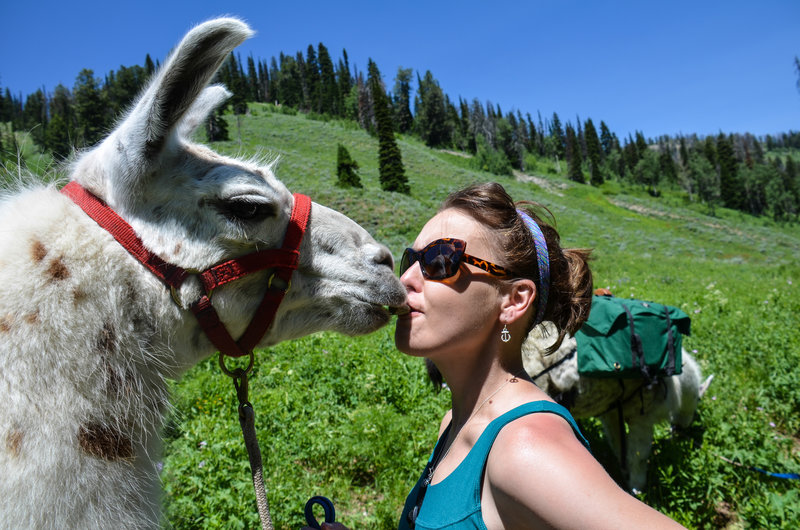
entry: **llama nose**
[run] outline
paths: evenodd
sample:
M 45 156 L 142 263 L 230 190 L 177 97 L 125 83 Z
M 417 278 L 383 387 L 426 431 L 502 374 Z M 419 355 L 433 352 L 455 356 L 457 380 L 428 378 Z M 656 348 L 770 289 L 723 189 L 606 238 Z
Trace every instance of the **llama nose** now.
M 373 260 L 377 265 L 382 266 L 381 265 L 389 267 L 392 271 L 394 268 L 394 264 L 393 257 L 391 253 L 388 248 L 382 245 L 379 245 L 376 250 L 373 256 Z

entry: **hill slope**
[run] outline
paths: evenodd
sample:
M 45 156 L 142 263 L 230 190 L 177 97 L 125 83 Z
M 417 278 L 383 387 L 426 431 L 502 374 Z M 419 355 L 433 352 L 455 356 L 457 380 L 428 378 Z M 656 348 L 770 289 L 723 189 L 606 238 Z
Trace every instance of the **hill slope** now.
M 413 138 L 398 139 L 411 190 L 410 196 L 380 191 L 377 164 L 377 140 L 348 122 L 324 122 L 275 112 L 271 106 L 253 104 L 247 117 L 228 116 L 232 141 L 213 144 L 216 151 L 243 156 L 281 156 L 276 175 L 292 189 L 351 216 L 399 256 L 448 192 L 474 182 L 497 180 L 516 198 L 538 201 L 554 213 L 565 246 L 594 248 L 595 287 L 608 287 L 618 296 L 648 299 L 681 307 L 692 317 L 692 334 L 683 345 L 695 354 L 705 374 L 717 375 L 689 434 L 673 437 L 665 425 L 657 430 L 647 489 L 641 498 L 689 527 L 797 527 L 800 523 L 800 494 L 796 483 L 728 463 L 720 457 L 773 472 L 800 472 L 800 291 L 800 229 L 723 210 L 718 217 L 705 216 L 678 194 L 655 199 L 611 182 L 599 188 L 575 184 L 552 174 L 500 177 L 472 170 L 464 156 L 429 149 Z M 333 498 L 341 521 L 353 528 L 395 528 L 404 497 L 418 476 L 435 439 L 439 418 L 449 406 L 448 393 L 432 394 L 421 360 L 408 358 L 394 349 L 392 325 L 370 336 L 351 338 L 324 332 L 260 352 L 251 385 L 275 528 L 298 528 L 303 524 L 302 507 L 309 496 L 321 494 Z M 249 469 L 236 416 L 236 401 L 232 386 L 211 358 L 174 385 L 176 410 L 170 425 L 163 472 L 169 527 L 246 528 L 258 526 Z M 343 143 L 360 166 L 363 189 L 339 189 L 335 185 L 337 143 Z M 582 423 L 598 458 L 617 477 L 616 465 L 605 446 L 597 422 Z
M 682 307 L 692 318 L 693 335 L 684 341 L 685 348 L 694 350 L 705 374 L 717 375 L 689 434 L 673 438 L 666 426 L 658 427 L 644 500 L 689 527 L 796 526 L 800 519 L 800 497 L 795 483 L 727 463 L 721 457 L 776 472 L 800 472 L 800 349 L 800 264 L 800 232 L 796 226 L 784 227 L 728 211 L 709 218 L 677 197 L 656 199 L 640 193 L 624 194 L 613 182 L 598 189 L 550 176 L 499 177 L 471 170 L 461 155 L 431 150 L 412 138 L 398 139 L 411 190 L 410 196 L 380 191 L 377 166 L 377 140 L 348 123 L 319 121 L 271 112 L 267 106 L 252 106 L 250 115 L 230 120 L 231 141 L 214 144 L 215 149 L 232 154 L 281 156 L 276 175 L 290 187 L 351 216 L 399 256 L 449 191 L 474 182 L 499 180 L 515 198 L 539 201 L 553 212 L 565 245 L 594 248 L 595 287 L 608 287 L 618 296 L 648 299 Z M 434 440 L 439 417 L 449 406 L 448 393 L 432 394 L 421 362 L 394 351 L 391 326 L 367 337 L 349 338 L 323 332 L 261 353 L 251 387 L 266 464 L 273 516 L 277 527 L 296 528 L 302 524 L 302 506 L 308 497 L 322 493 L 335 500 L 340 520 L 356 528 L 394 528 L 406 493 L 418 476 Z M 245 455 L 236 423 L 233 391 L 210 359 L 176 385 L 177 411 L 164 469 L 171 525 L 178 527 L 256 525 Z M 336 143 L 344 144 L 361 167 L 362 190 L 335 187 Z M 618 474 L 596 422 L 583 422 L 596 454 L 613 475 Z

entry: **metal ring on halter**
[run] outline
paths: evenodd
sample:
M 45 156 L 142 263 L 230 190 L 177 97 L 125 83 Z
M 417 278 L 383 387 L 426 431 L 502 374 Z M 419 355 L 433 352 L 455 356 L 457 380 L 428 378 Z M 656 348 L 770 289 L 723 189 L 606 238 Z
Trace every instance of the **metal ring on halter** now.
M 172 298 L 174 302 L 179 308 L 183 310 L 189 309 L 183 305 L 180 300 L 178 294 L 178 290 L 174 285 L 170 285 L 170 293 Z M 188 274 L 193 276 L 197 276 L 201 275 L 203 271 L 195 269 L 184 269 Z M 206 296 L 210 299 L 213 292 L 213 288 L 206 293 Z
M 277 271 L 273 271 L 268 280 L 268 289 L 277 289 L 286 292 L 290 289 L 291 285 L 291 279 L 287 282 L 281 278 L 277 277 Z M 285 284 L 285 287 L 281 287 L 275 286 L 273 288 L 273 282 L 276 278 Z
M 221 369 L 223 373 L 233 378 L 240 378 L 244 374 L 248 374 L 252 369 L 254 365 L 254 352 L 251 350 L 248 355 L 249 355 L 249 362 L 247 368 L 245 369 L 238 368 L 233 371 L 230 370 L 226 367 L 224 359 L 225 355 L 224 353 L 220 352 L 219 357 L 219 364 Z

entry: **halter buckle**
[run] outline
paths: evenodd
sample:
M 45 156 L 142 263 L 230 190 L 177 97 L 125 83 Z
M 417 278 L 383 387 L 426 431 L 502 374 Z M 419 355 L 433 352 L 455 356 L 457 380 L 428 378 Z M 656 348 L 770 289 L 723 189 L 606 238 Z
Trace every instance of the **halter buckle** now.
M 291 287 L 291 278 L 287 281 L 280 277 L 278 275 L 277 271 L 273 271 L 270 276 L 268 280 L 268 289 L 273 290 L 277 290 L 285 292 L 288 292 Z M 274 286 L 274 282 L 277 278 L 278 284 Z

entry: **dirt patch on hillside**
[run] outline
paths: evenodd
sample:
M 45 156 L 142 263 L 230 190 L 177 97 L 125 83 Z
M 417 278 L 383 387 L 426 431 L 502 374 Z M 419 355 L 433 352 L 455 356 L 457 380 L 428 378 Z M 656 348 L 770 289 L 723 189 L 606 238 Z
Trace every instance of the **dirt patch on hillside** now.
M 729 231 L 740 236 L 745 236 L 744 232 L 730 226 L 724 226 L 718 223 L 707 221 L 699 221 L 697 217 L 689 217 L 670 212 L 657 210 L 640 205 L 631 204 L 611 198 L 607 198 L 609 202 L 614 205 L 646 216 L 671 219 L 687 222 L 697 223 L 703 226 L 716 230 L 722 230 Z
M 445 149 L 440 149 L 437 151 L 444 153 L 450 154 L 456 156 L 469 159 L 469 158 L 473 158 L 473 155 L 466 153 L 458 151 L 451 150 Z
M 522 182 L 531 182 L 548 192 L 561 197 L 565 196 L 561 190 L 567 189 L 569 185 L 567 183 L 559 182 L 553 182 L 543 177 L 525 174 L 514 169 L 513 174 L 517 181 Z

